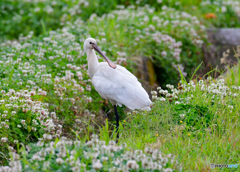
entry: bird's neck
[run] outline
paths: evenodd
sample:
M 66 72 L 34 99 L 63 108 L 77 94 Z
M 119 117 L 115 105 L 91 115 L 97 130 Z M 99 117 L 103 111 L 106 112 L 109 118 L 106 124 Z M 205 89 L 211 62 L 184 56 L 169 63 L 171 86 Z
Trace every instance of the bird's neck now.
M 92 49 L 88 50 L 87 52 L 88 68 L 88 72 L 90 77 L 93 78 L 94 75 L 98 68 L 99 63 L 98 60 L 97 56 L 96 55 L 94 50 Z

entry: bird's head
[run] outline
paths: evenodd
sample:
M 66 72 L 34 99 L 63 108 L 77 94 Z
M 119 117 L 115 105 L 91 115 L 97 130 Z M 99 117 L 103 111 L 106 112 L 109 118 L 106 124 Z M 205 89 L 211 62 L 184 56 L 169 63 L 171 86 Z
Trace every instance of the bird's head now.
M 99 54 L 103 56 L 111 68 L 112 67 L 114 69 L 117 67 L 110 59 L 105 56 L 107 55 L 104 55 L 97 45 L 97 43 L 95 39 L 93 38 L 87 38 L 84 42 L 84 48 L 85 52 L 88 52 L 89 50 L 93 50 L 93 49 L 97 51 Z
M 87 38 L 84 43 L 84 49 L 86 53 L 88 51 L 86 50 L 93 49 L 93 45 L 97 45 L 97 43 L 95 39 L 93 38 Z

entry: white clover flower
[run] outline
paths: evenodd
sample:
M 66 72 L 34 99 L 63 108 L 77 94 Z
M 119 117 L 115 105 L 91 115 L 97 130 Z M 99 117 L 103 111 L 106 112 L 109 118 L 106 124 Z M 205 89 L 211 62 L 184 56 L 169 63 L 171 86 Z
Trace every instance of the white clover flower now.
M 87 142 L 84 144 L 90 147 L 94 146 L 93 145 L 93 142 L 91 140 Z
M 154 95 L 152 95 L 152 99 L 153 101 L 157 100 L 158 97 Z
M 52 135 L 44 133 L 46 134 L 43 135 L 43 139 L 46 140 L 51 140 L 52 139 Z
M 174 97 L 176 101 L 178 98 L 179 97 L 175 95 Z
M 8 138 L 4 137 L 3 138 L 2 136 L 1 141 L 5 143 L 6 142 L 8 141 Z
M 185 117 L 185 114 L 180 114 L 180 117 L 183 118 Z
M 105 146 L 106 142 L 101 140 L 99 142 L 100 147 L 101 146 Z
M 180 102 L 178 101 L 176 101 L 175 104 L 176 105 L 180 104 Z
M 146 156 L 145 154 L 139 154 L 141 155 L 137 155 L 135 158 L 136 161 L 139 162 L 143 160 Z
M 170 168 L 167 168 L 162 171 L 166 172 L 172 172 L 174 171 Z
M 98 138 L 93 138 L 90 140 L 94 143 L 92 144 L 97 144 L 99 142 Z
M 164 94 L 164 90 L 160 89 L 159 93 L 162 94 Z
M 93 162 L 93 166 L 92 167 L 96 170 L 100 170 L 102 167 L 103 166 L 101 162 L 100 161 L 100 160 L 95 161 L 97 162 Z
M 167 54 L 167 53 L 168 52 L 164 51 L 160 53 L 162 54 L 161 55 L 165 57 Z
M 152 155 L 152 159 L 155 160 L 161 160 L 162 156 L 162 154 L 160 153 L 153 153 Z
M 140 167 L 139 166 L 135 160 L 128 160 L 126 165 L 127 165 L 128 168 L 132 168 L 132 169 L 136 170 Z
M 117 166 L 121 164 L 121 162 L 118 157 L 115 161 L 112 161 L 113 164 Z
M 25 120 L 21 120 L 21 122 L 24 126 L 26 124 Z
M 86 100 L 88 103 L 92 102 L 92 98 L 91 97 L 87 97 Z
M 166 100 L 166 99 L 162 97 L 158 99 L 162 102 L 165 102 Z
M 37 146 L 40 147 L 42 147 L 44 144 L 44 142 L 40 140 L 43 140 L 39 138 L 40 141 L 37 142 Z
M 169 94 L 168 93 L 168 90 L 166 90 L 162 93 L 165 95 Z
M 151 169 L 152 165 L 152 161 L 148 161 L 150 160 L 148 158 L 144 158 L 142 161 L 142 167 L 145 169 Z
M 114 152 L 117 151 L 117 147 L 113 145 L 109 145 L 109 148 L 110 152 Z
M 108 157 L 106 156 L 104 156 L 100 158 L 102 159 L 100 160 L 104 161 L 108 161 Z
M 212 80 L 212 77 L 210 76 L 208 77 L 207 78 L 208 81 Z
M 135 156 L 140 155 L 142 154 L 142 150 L 135 150 L 134 152 Z
M 218 94 L 220 92 L 216 89 L 213 89 L 212 92 L 214 94 Z
M 116 145 L 116 142 L 114 140 L 110 140 L 109 143 L 109 145 L 114 146 Z
M 169 93 L 167 93 L 166 96 L 167 97 L 169 98 L 173 96 Z
M 153 151 L 153 149 L 149 147 L 147 147 L 143 150 L 147 153 L 150 153 L 150 155 Z
M 204 83 L 204 81 L 203 80 L 199 80 L 199 85 L 203 85 Z
M 38 161 L 41 161 L 41 157 L 40 156 L 35 154 L 34 156 L 33 154 L 32 160 L 36 161 L 34 160 Z
M 155 91 L 151 91 L 151 94 L 155 96 L 157 95 L 157 92 Z
M 129 171 L 129 168 L 126 166 L 122 164 L 121 164 L 119 168 L 118 167 L 118 171 L 125 171 L 123 172 L 128 171 Z
M 173 158 L 171 159 L 175 158 L 175 155 L 171 154 L 167 154 L 168 159 L 169 158 Z
M 114 166 L 109 169 L 110 172 L 114 172 L 118 171 L 118 168 Z
M 36 128 L 36 127 L 33 127 L 31 128 L 34 133 L 37 129 Z
M 234 92 L 233 97 L 237 97 L 238 95 L 239 94 L 235 93 Z
M 46 151 L 39 151 L 38 153 L 41 157 L 45 157 L 46 155 Z
M 78 172 L 81 171 L 81 168 L 78 166 L 74 166 L 73 168 L 72 166 L 72 171 L 74 172 Z
M 56 163 L 60 165 L 60 164 L 64 163 L 64 160 L 61 158 L 57 158 L 56 161 Z

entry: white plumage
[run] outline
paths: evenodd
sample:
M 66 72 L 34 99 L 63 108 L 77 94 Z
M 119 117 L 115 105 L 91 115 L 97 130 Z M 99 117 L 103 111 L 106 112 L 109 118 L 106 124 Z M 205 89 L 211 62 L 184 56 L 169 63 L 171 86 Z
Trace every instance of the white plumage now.
M 140 109 L 142 108 L 146 110 L 150 110 L 151 101 L 150 100 L 148 95 L 141 85 L 138 81 L 136 77 L 123 67 L 118 65 L 116 69 L 111 68 L 106 62 L 104 63 L 100 63 L 99 68 L 92 79 L 92 82 L 96 90 L 101 96 L 104 99 L 106 99 L 110 101 L 113 105 L 117 105 L 121 106 L 123 104 L 132 110 L 136 109 Z
M 96 44 L 96 40 L 92 38 L 87 38 L 84 43 L 84 48 L 87 54 L 88 64 L 88 70 L 89 74 L 92 79 L 92 82 L 96 90 L 101 96 L 102 98 L 110 101 L 113 105 L 117 105 L 121 106 L 123 104 L 132 110 L 139 109 L 150 110 L 150 106 L 152 103 L 147 93 L 144 89 L 141 84 L 136 77 L 125 68 L 119 65 L 116 65 L 107 58 L 99 49 Z M 96 55 L 94 49 L 100 53 L 106 60 L 108 62 L 101 62 L 99 63 Z

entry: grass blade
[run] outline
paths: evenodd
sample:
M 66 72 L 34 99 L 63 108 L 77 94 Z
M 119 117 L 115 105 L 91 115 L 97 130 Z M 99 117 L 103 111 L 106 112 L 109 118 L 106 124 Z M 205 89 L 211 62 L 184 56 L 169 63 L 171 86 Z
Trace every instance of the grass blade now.
M 207 75 L 215 71 L 217 69 L 214 69 L 206 73 L 203 77 L 203 78 Z
M 181 77 L 181 81 L 186 83 L 187 85 L 187 82 L 185 78 L 182 73 L 182 70 L 181 72 L 179 65 L 178 67 Z
M 42 19 L 41 21 L 40 21 L 42 26 L 43 34 L 44 36 L 46 33 L 46 28 L 44 23 Z
M 195 70 L 190 79 L 190 81 L 191 81 L 193 77 L 198 70 L 202 64 L 203 62 L 200 63 L 200 64 Z

